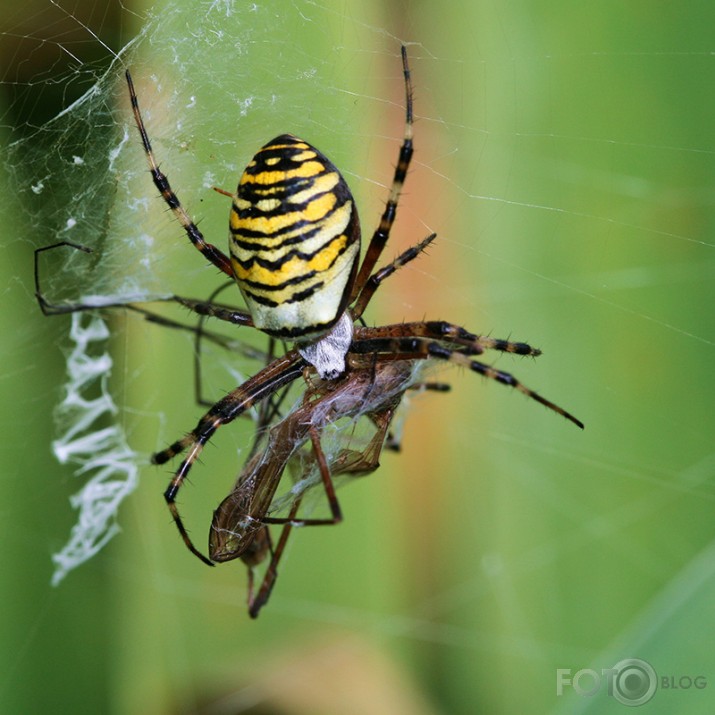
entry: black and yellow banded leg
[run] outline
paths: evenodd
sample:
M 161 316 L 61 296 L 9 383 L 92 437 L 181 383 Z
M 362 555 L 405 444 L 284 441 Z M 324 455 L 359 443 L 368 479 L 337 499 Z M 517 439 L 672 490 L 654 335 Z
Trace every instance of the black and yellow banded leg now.
M 229 258 L 217 248 L 205 240 L 201 232 L 185 210 L 171 187 L 166 175 L 159 168 L 141 114 L 134 86 L 129 70 L 126 70 L 126 79 L 129 92 L 131 105 L 137 127 L 147 159 L 153 182 L 164 200 L 182 226 L 192 244 L 214 265 L 227 275 L 233 278 L 234 272 Z
M 413 153 L 413 92 L 406 48 L 403 44 L 401 50 L 405 90 L 405 128 L 403 141 L 401 145 L 389 196 L 378 227 L 374 233 L 367 248 L 364 259 L 354 284 L 349 302 L 352 304 L 356 299 L 364 309 L 369 301 L 369 296 L 365 301 L 359 297 L 368 282 L 388 240 L 395 218 L 399 199 L 411 161 Z
M 184 525 L 175 502 L 179 491 L 204 447 L 218 428 L 232 421 L 252 406 L 269 397 L 282 387 L 289 384 L 301 376 L 306 363 L 297 352 L 293 351 L 281 358 L 277 359 L 246 382 L 214 405 L 201 419 L 194 430 L 165 449 L 153 455 L 152 460 L 153 464 L 164 464 L 175 456 L 188 450 L 187 455 L 174 475 L 165 491 L 164 496 L 178 530 L 188 549 L 205 563 L 212 565 L 212 562 L 195 547 Z
M 583 423 L 569 412 L 527 387 L 511 374 L 497 369 L 473 359 L 459 350 L 451 349 L 437 342 L 417 337 L 387 337 L 374 339 L 358 340 L 351 345 L 351 352 L 366 353 L 382 353 L 383 359 L 425 359 L 434 358 L 451 362 L 460 365 L 497 382 L 511 387 L 564 417 L 583 429 Z
M 432 233 L 420 242 L 404 251 L 399 255 L 393 261 L 377 271 L 369 277 L 351 311 L 354 321 L 360 318 L 375 292 L 385 279 L 392 275 L 400 268 L 416 258 L 435 240 L 436 234 Z
M 473 334 L 460 326 L 444 321 L 421 321 L 372 327 L 368 329 L 370 338 L 409 337 L 429 338 L 460 346 L 460 352 L 469 355 L 480 355 L 486 350 L 492 350 L 526 356 L 535 357 L 541 355 L 541 350 L 525 343 Z M 363 328 L 357 327 L 355 333 L 355 339 L 359 341 L 366 332 Z

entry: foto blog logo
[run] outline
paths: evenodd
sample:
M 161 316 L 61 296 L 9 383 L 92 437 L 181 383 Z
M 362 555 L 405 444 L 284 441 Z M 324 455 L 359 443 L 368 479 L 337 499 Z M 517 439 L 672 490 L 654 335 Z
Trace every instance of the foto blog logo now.
M 706 676 L 682 676 L 663 675 L 659 678 L 654 668 L 645 660 L 634 658 L 619 661 L 611 668 L 597 670 L 585 668 L 574 671 L 570 669 L 556 669 L 556 688 L 557 696 L 561 696 L 569 688 L 582 697 L 592 697 L 605 690 L 606 694 L 624 705 L 633 707 L 643 705 L 652 699 L 657 689 L 673 691 L 695 689 L 701 690 L 707 686 Z

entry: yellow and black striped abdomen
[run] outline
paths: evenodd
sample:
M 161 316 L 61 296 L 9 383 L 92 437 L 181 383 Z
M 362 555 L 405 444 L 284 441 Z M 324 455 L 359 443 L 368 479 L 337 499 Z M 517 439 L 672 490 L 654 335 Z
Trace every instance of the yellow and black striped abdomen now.
M 312 339 L 328 331 L 345 310 L 360 250 L 360 234 L 358 217 L 349 188 L 337 168 L 320 152 L 309 144 L 291 135 L 280 135 L 257 152 L 240 179 L 230 215 L 229 249 L 234 273 L 257 328 L 275 336 L 297 339 Z

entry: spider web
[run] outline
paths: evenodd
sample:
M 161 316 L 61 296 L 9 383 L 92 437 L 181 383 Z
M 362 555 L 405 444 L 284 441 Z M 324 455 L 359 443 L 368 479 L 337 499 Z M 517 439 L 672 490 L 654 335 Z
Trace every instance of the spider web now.
M 350 671 L 376 713 L 385 680 L 402 697 L 391 712 L 611 712 L 624 707 L 602 688 L 590 698 L 568 685 L 556 694 L 556 670 L 600 672 L 627 658 L 645 658 L 662 679 L 650 707 L 655 712 L 710 712 L 715 663 L 705 634 L 713 622 L 713 456 L 713 184 L 715 179 L 712 10 L 696 3 L 661 9 L 605 2 L 595 6 L 467 3 L 382 5 L 273 2 L 173 2 L 136 14 L 123 5 L 50 3 L 14 11 L 3 26 L 1 84 L 11 98 L 0 114 L 3 138 L 4 297 L 3 326 L 5 354 L 6 573 L 38 576 L 27 611 L 8 594 L 9 629 L 4 712 L 48 709 L 26 673 L 42 665 L 86 699 L 81 660 L 69 657 L 66 670 L 47 658 L 60 647 L 45 637 L 46 623 L 88 623 L 63 632 L 63 644 L 90 631 L 99 574 L 119 596 L 96 611 L 131 635 L 85 647 L 113 676 L 111 686 L 92 671 L 104 694 L 124 682 L 123 710 L 167 711 L 178 693 L 185 710 L 242 711 L 257 703 L 278 710 L 283 692 L 295 710 L 305 698 L 317 711 L 325 681 L 342 693 L 339 672 Z M 382 207 L 401 135 L 400 40 L 408 42 L 415 87 L 415 159 L 386 259 L 435 230 L 439 238 L 427 255 L 383 286 L 366 318 L 372 323 L 440 317 L 498 336 L 530 341 L 545 352 L 533 362 L 500 355 L 494 362 L 587 422 L 584 435 L 501 387 L 452 369 L 436 374 L 454 387 L 450 395 L 424 395 L 405 416 L 402 455 L 384 455 L 379 472 L 341 492 L 345 524 L 295 533 L 273 596 L 255 629 L 244 628 L 241 568 L 204 569 L 188 562 L 160 503 L 163 478 L 137 476 L 149 453 L 191 428 L 201 412 L 191 394 L 192 337 L 131 316 L 42 318 L 32 300 L 32 249 L 67 239 L 90 247 L 92 255 L 64 250 L 42 255 L 43 289 L 52 300 L 153 300 L 174 292 L 205 298 L 221 281 L 189 245 L 151 185 L 127 101 L 122 70 L 130 65 L 155 153 L 179 196 L 208 239 L 223 248 L 228 207 L 212 186 L 230 190 L 251 154 L 275 134 L 291 131 L 318 145 L 349 179 L 368 235 Z M 90 557 L 122 526 L 125 532 L 48 597 L 49 560 L 73 525 L 67 498 L 78 488 L 58 462 L 40 461 L 50 444 L 70 446 L 79 475 L 101 498 L 84 501 L 96 530 L 82 544 Z M 182 512 L 199 533 L 228 488 L 251 443 L 250 423 L 222 431 L 183 495 Z M 255 371 L 255 362 L 218 349 L 207 354 L 206 395 L 214 399 Z M 354 425 L 339 425 L 327 448 L 338 451 Z M 59 94 L 59 109 L 39 118 L 31 112 Z M 104 12 L 118 16 L 121 33 L 109 34 Z M 155 642 L 151 669 L 136 654 Z M 668 687 L 700 675 L 706 687 Z M 186 314 L 159 304 L 161 313 L 189 323 Z M 116 440 L 97 449 L 91 441 L 108 434 Z M 107 696 L 99 693 L 93 710 L 108 710 Z M 62 408 L 70 396 L 84 408 Z M 137 490 L 117 513 L 119 498 Z
M 246 66 L 271 67 L 260 55 L 267 50 L 253 43 L 248 22 L 230 24 L 230 37 L 224 37 L 227 19 L 237 15 L 230 5 L 205 5 L 206 18 L 199 31 L 186 36 L 184 47 L 174 39 L 182 35 L 186 16 L 178 8 L 146 21 L 142 34 L 116 53 L 105 45 L 110 67 L 103 73 L 82 66 L 81 94 L 66 110 L 42 126 L 10 144 L 10 162 L 21 200 L 38 217 L 51 241 L 74 241 L 92 250 L 90 256 L 65 247 L 41 259 L 42 290 L 53 303 L 76 302 L 95 305 L 160 300 L 172 282 L 172 254 L 176 254 L 175 228 L 146 179 L 145 162 L 137 148 L 133 119 L 129 114 L 126 87 L 118 81 L 124 66 L 132 65 L 142 100 L 142 107 L 159 155 L 170 165 L 175 151 L 184 159 L 169 176 L 178 187 L 193 183 L 193 189 L 180 191 L 181 199 L 197 206 L 215 185 L 234 179 L 247 159 L 234 152 L 235 138 L 248 111 L 267 111 L 284 92 L 284 85 L 301 79 L 314 97 L 321 64 L 307 57 L 303 66 L 294 65 L 282 81 L 269 70 L 251 72 L 257 87 L 271 86 L 271 94 L 253 95 L 234 82 L 231 63 L 214 69 L 210 85 L 204 79 L 192 79 L 193 71 L 220 41 L 233 50 L 232 63 L 241 57 Z M 142 459 L 129 448 L 121 425 L 106 427 L 99 419 L 118 411 L 109 392 L 106 377 L 112 370 L 108 351 L 88 359 L 87 348 L 108 340 L 110 331 L 96 315 L 83 330 L 80 316 L 73 321 L 65 398 L 55 412 L 60 435 L 52 444 L 59 462 L 73 461 L 87 485 L 71 500 L 81 514 L 68 544 L 55 556 L 55 585 L 71 570 L 93 556 L 118 530 L 115 518 L 119 504 L 137 485 L 136 469 L 128 464 Z M 222 97 L 213 113 L 227 130 L 226 134 L 197 132 L 198 116 L 211 94 Z M 152 56 L 174 58 L 155 67 L 143 63 L 141 49 L 151 36 Z M 57 162 L 74 168 L 58 188 L 55 173 Z M 208 273 L 200 260 L 194 260 L 192 285 L 201 285 L 200 273 Z M 210 235 L 225 235 L 225 225 L 215 232 L 207 220 L 201 226 Z M 245 8 L 248 16 L 268 12 L 251 4 Z M 245 132 L 248 146 L 260 146 L 252 137 L 256 130 Z M 306 123 L 309 130 L 323 121 L 318 115 Z M 288 28 L 296 18 L 286 14 L 282 20 Z M 96 400 L 85 397 L 84 392 L 100 391 Z M 197 182 L 185 179 L 199 172 L 202 178 Z M 68 49 L 74 65 L 80 59 Z M 155 31 L 160 22 L 165 38 Z M 212 158 L 199 166 L 206 155 Z

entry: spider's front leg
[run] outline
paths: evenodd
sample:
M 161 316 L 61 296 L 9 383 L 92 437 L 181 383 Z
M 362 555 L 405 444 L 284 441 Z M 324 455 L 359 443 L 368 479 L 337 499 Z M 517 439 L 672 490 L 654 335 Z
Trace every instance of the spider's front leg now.
M 171 187 L 167 177 L 160 169 L 154 154 L 148 134 L 139 107 L 138 99 L 130 73 L 128 69 L 125 74 L 132 110 L 137 128 L 140 135 L 153 183 L 159 191 L 162 198 L 178 220 L 192 244 L 204 255 L 207 260 L 231 278 L 236 278 L 230 259 L 215 246 L 207 242 L 201 232 L 181 204 L 178 197 Z
M 203 562 L 209 565 L 213 565 L 212 561 L 201 553 L 194 545 L 183 523 L 176 504 L 176 497 L 190 470 L 205 445 L 219 427 L 232 421 L 252 406 L 269 397 L 279 389 L 292 382 L 300 376 L 306 364 L 302 357 L 294 350 L 275 360 L 217 403 L 202 417 L 194 430 L 165 449 L 153 455 L 152 464 L 163 464 L 184 451 L 188 452 L 165 491 L 164 496 L 178 530 L 188 549 Z

